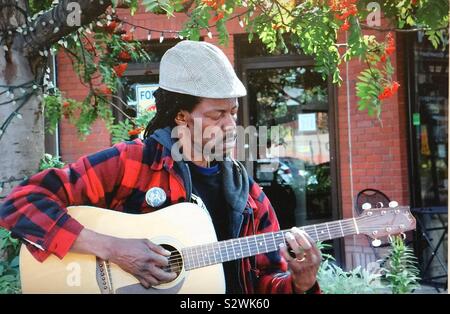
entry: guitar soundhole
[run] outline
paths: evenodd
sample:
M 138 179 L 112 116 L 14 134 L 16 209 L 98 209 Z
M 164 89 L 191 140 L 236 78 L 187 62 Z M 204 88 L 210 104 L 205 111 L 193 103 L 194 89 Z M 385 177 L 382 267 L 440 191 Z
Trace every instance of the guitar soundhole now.
M 183 261 L 181 253 L 174 247 L 170 245 L 166 244 L 161 244 L 162 247 L 167 250 L 171 252 L 171 254 L 169 258 L 169 265 L 165 267 L 161 268 L 164 270 L 168 272 L 173 272 L 177 274 L 177 278 L 179 276 L 183 268 Z

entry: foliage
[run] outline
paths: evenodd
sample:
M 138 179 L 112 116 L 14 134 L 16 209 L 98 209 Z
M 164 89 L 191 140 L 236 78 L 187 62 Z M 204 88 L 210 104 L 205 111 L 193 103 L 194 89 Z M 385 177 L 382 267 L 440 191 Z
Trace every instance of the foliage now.
M 379 273 L 369 271 L 359 266 L 350 271 L 345 271 L 335 263 L 335 259 L 330 255 L 322 254 L 323 260 L 321 264 L 317 275 L 317 279 L 323 293 L 328 294 L 366 294 L 381 293 L 385 287 L 381 284 L 381 274 Z M 321 249 L 331 246 L 321 243 L 317 246 Z
M 110 107 L 118 107 L 112 100 L 118 97 L 114 95 L 122 85 L 122 77 L 128 66 L 128 62 L 150 62 L 150 57 L 142 47 L 142 43 L 134 38 L 134 30 L 130 29 L 126 32 L 124 25 L 113 19 L 110 12 L 107 12 L 96 21 L 59 40 L 52 48 L 53 53 L 60 52 L 65 55 L 71 60 L 74 70 L 78 74 L 80 81 L 89 91 L 86 97 L 80 101 L 66 97 L 56 88 L 50 86 L 44 98 L 44 103 L 48 122 L 47 127 L 52 133 L 58 120 L 64 117 L 77 127 L 79 134 L 82 139 L 91 132 L 91 125 L 99 118 L 105 121 L 107 128 L 112 131 L 114 123 L 114 118 Z M 132 11 L 137 8 L 137 1 L 131 0 L 121 3 L 129 6 Z
M 5 229 L 0 228 L 0 294 L 13 294 L 20 293 L 21 289 L 20 287 L 19 270 L 19 259 L 18 254 L 20 247 L 20 243 L 18 239 L 12 238 L 10 232 Z
M 375 14 L 372 10 L 373 1 L 339 0 L 320 1 L 310 0 L 303 1 L 281 0 L 270 1 L 248 0 L 227 1 L 215 0 L 197 0 L 182 34 L 187 38 L 198 40 L 202 29 L 209 30 L 213 24 L 217 26 L 221 42 L 226 44 L 228 36 L 225 22 L 238 16 L 249 35 L 250 41 L 256 34 L 271 52 L 287 52 L 289 46 L 286 41 L 287 37 L 297 51 L 314 57 L 316 61 L 316 71 L 322 74 L 325 79 L 330 74 L 336 84 L 341 82 L 339 66 L 342 62 L 357 58 L 365 62 L 368 68 L 361 74 L 357 85 L 358 105 L 359 110 L 367 110 L 369 115 L 376 115 L 380 120 L 382 103 L 397 92 L 399 85 L 392 79 L 394 70 L 390 59 L 395 50 L 394 34 L 390 33 L 385 40 L 378 41 L 375 36 L 363 34 L 363 28 L 369 28 L 367 21 Z M 381 10 L 390 23 L 392 30 L 417 28 L 422 29 L 436 47 L 447 45 L 444 33 L 448 26 L 448 0 L 405 0 L 399 1 L 389 0 L 380 2 Z M 242 13 L 234 12 L 243 7 L 247 10 Z M 346 35 L 343 43 L 338 42 Z M 173 4 L 178 1 L 168 1 Z M 155 5 L 156 1 L 150 1 Z
M 40 161 L 39 167 L 39 171 L 42 171 L 46 169 L 53 168 L 63 168 L 65 164 L 64 162 L 60 161 L 60 157 L 58 156 L 52 156 L 51 154 L 47 154 L 47 152 L 42 159 Z
M 155 111 L 153 106 L 151 106 L 146 110 L 139 113 L 138 117 L 131 122 L 127 119 L 116 124 L 111 127 L 112 141 L 113 144 L 135 137 L 143 132 L 150 121 L 155 115 Z
M 417 266 L 417 259 L 414 255 L 412 249 L 406 246 L 404 242 L 400 236 L 396 236 L 392 238 L 391 244 L 391 248 L 387 264 L 387 267 L 383 267 L 384 275 L 388 282 L 393 294 L 402 294 L 411 292 L 418 287 L 419 273 Z
M 319 270 L 317 279 L 324 294 L 369 294 L 380 293 L 383 291 L 384 287 L 381 282 L 381 274 L 373 273 L 359 266 L 350 271 L 345 271 L 330 260 L 328 259 L 323 261 Z
M 388 267 L 379 267 L 381 261 L 374 262 L 375 267 L 371 269 L 365 269 L 359 266 L 352 270 L 346 271 L 336 265 L 335 260 L 332 256 L 326 254 L 322 254 L 323 259 L 317 275 L 317 279 L 323 293 L 330 294 L 357 294 L 388 293 L 389 290 L 394 294 L 398 294 L 411 293 L 414 289 L 418 287 L 419 271 L 416 266 L 416 258 L 413 254 L 413 250 L 406 246 L 404 242 L 400 236 L 394 236 L 392 240 L 390 249 L 385 259 Z M 330 246 L 319 242 L 318 247 L 322 250 Z
M 306 179 L 307 184 L 306 188 L 308 192 L 325 193 L 329 193 L 331 187 L 331 183 L 330 168 L 329 163 L 324 163 L 319 165 L 311 165 L 308 167 L 312 170 L 307 174 Z

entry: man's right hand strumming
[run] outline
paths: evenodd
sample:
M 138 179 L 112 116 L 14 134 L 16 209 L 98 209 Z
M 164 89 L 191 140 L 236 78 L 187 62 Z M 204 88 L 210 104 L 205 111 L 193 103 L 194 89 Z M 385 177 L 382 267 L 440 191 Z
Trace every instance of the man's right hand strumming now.
M 100 234 L 85 228 L 81 232 L 71 248 L 72 252 L 95 255 L 102 259 L 107 260 L 117 265 L 127 272 L 136 277 L 145 288 L 149 288 L 172 280 L 176 278 L 175 272 L 165 272 L 162 267 L 168 266 L 168 259 L 170 252 L 146 239 L 124 239 Z

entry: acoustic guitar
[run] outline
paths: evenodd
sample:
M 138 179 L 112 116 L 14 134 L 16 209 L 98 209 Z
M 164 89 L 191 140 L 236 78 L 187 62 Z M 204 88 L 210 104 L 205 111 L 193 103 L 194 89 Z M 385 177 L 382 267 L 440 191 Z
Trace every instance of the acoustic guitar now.
M 225 292 L 225 282 L 222 264 L 224 262 L 278 250 L 279 244 L 285 242 L 284 231 L 273 232 L 237 238 L 218 242 L 211 219 L 207 211 L 192 203 L 180 203 L 146 214 L 136 215 L 88 206 L 73 206 L 68 208 L 68 213 L 86 227 L 97 232 L 117 237 L 128 238 L 146 238 L 172 252 L 168 268 L 178 274 L 173 281 L 145 289 L 134 276 L 122 270 L 119 266 L 91 255 L 72 253 L 68 253 L 62 260 L 51 254 L 43 263 L 37 262 L 23 244 L 20 254 L 20 273 L 23 293 L 142 293 L 152 294 L 171 293 L 212 293 L 216 294 Z M 399 206 L 393 201 L 388 208 L 366 208 L 359 217 L 300 227 L 316 241 L 324 241 L 355 234 L 365 234 L 379 242 L 380 238 L 406 232 L 415 228 L 416 222 L 408 207 Z

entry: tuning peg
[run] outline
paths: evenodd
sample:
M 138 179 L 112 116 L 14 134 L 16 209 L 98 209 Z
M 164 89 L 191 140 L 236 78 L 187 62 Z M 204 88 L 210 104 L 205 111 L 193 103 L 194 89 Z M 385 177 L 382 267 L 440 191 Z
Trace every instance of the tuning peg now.
M 395 208 L 398 207 L 398 202 L 396 201 L 392 201 L 389 203 L 389 207 L 391 208 Z
M 381 245 L 381 241 L 378 239 L 374 239 L 372 242 L 372 246 L 375 247 L 379 247 Z
M 371 209 L 372 207 L 370 203 L 365 203 L 363 204 L 362 205 L 362 209 L 365 210 Z

